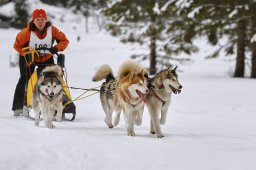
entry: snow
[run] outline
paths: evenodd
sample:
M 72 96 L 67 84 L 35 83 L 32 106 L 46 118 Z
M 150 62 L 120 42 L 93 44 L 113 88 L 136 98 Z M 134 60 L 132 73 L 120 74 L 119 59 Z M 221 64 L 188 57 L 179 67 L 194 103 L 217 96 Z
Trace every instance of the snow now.
M 170 0 L 168 1 L 161 7 L 161 11 L 166 11 L 166 10 L 169 6 L 170 4 L 174 2 L 174 0 Z
M 204 59 L 211 49 L 203 40 L 199 42 L 200 52 L 192 56 L 193 63 L 179 66 L 179 79 L 184 88 L 179 95 L 173 95 L 171 106 L 168 112 L 167 123 L 161 128 L 166 137 L 159 139 L 149 133 L 149 111 L 145 109 L 142 126 L 135 127 L 136 137 L 127 137 L 123 116 L 121 117 L 120 125 L 112 129 L 107 128 L 104 121 L 104 113 L 101 106 L 98 94 L 92 96 L 76 102 L 77 112 L 77 117 L 74 122 L 54 122 L 56 129 L 47 129 L 42 120 L 39 127 L 35 126 L 33 121 L 21 117 L 15 118 L 12 114 L 11 108 L 14 90 L 19 76 L 18 68 L 9 68 L 9 56 L 15 52 L 12 47 L 16 34 L 20 31 L 15 29 L 0 29 L 0 49 L 1 53 L 0 72 L 1 105 L 0 116 L 0 151 L 0 169 L 7 170 L 51 170 L 56 169 L 67 170 L 71 169 L 82 170 L 111 170 L 115 169 L 126 170 L 134 169 L 145 170 L 153 170 L 157 169 L 166 170 L 174 169 L 179 170 L 239 170 L 243 169 L 250 170 L 255 170 L 256 135 L 256 116 L 255 112 L 256 80 L 250 79 L 231 78 L 229 74 L 234 66 L 234 62 L 227 62 L 223 57 L 209 60 Z M 105 32 L 98 33 L 92 24 L 90 34 L 84 34 L 83 23 L 75 22 L 70 13 L 68 23 L 62 23 L 54 20 L 54 24 L 67 34 L 70 44 L 65 52 L 69 86 L 87 88 L 99 86 L 101 82 L 96 83 L 91 80 L 97 68 L 103 64 L 110 64 L 115 74 L 120 64 L 128 59 L 130 55 L 136 52 L 132 46 L 121 44 L 118 39 L 112 37 Z M 71 90 L 73 99 L 84 91 Z M 76 41 L 77 35 L 81 35 L 81 42 Z M 73 30 L 71 25 L 78 25 L 77 29 Z
M 238 10 L 236 9 L 234 10 L 230 13 L 228 17 L 231 18 L 236 15 L 238 14 Z
M 199 12 L 202 7 L 201 6 L 196 8 L 188 14 L 188 18 L 194 18 L 194 17 L 198 12 L 199 14 Z
M 254 34 L 251 39 L 250 41 L 251 43 L 256 42 L 256 34 Z
M 156 2 L 154 7 L 153 8 L 154 13 L 158 15 L 161 13 L 159 8 L 159 4 Z
M 15 13 L 13 9 L 14 9 L 14 3 L 10 2 L 12 3 L 9 3 L 3 6 L 0 6 L 0 13 L 10 17 L 14 15 Z

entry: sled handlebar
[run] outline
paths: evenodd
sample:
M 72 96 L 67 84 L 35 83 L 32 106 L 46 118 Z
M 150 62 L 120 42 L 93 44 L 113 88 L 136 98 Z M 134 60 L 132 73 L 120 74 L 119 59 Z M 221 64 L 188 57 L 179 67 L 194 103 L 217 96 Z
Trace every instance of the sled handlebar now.
M 25 55 L 24 54 L 27 63 L 34 63 L 35 54 L 37 55 L 35 56 L 40 56 L 40 54 L 38 50 L 43 50 L 43 51 L 47 50 L 50 51 L 50 48 L 42 47 L 44 48 L 33 49 L 33 47 L 31 51 L 31 47 L 26 47 L 21 50 L 23 51 Z M 52 55 L 57 55 L 57 64 L 63 68 L 65 66 L 64 62 L 65 64 L 65 55 L 57 52 L 54 54 Z M 27 55 L 28 54 L 30 55 Z
M 57 52 L 53 54 L 57 55 L 57 64 L 63 68 L 65 65 L 65 55 Z M 44 48 L 39 48 L 36 50 L 45 50 L 43 51 L 47 50 L 50 51 L 50 48 L 42 47 Z
M 52 48 L 43 47 L 42 48 L 38 48 L 36 49 L 37 51 L 40 50 L 46 51 L 47 49 L 50 53 L 50 49 Z M 59 58 L 59 55 L 62 55 L 57 52 L 55 53 L 51 53 L 57 55 Z

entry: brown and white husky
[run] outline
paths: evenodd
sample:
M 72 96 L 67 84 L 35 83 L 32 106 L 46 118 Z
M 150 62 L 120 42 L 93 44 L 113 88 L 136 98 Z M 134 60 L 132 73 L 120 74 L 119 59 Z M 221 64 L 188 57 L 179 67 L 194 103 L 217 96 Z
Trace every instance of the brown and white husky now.
M 114 77 L 111 67 L 108 65 L 104 65 L 99 68 L 93 78 L 93 81 L 99 81 L 105 79 L 106 81 L 102 84 L 100 92 L 100 97 L 102 106 L 105 113 L 106 114 L 105 121 L 108 127 L 111 128 L 113 127 L 112 120 L 112 114 L 115 109 L 116 112 L 116 116 L 114 121 L 114 125 L 117 126 L 119 122 L 120 118 L 121 111 L 123 110 L 126 124 L 127 128 L 128 136 L 135 136 L 134 129 L 134 124 L 141 125 L 142 121 L 143 112 L 146 101 L 146 95 L 148 91 L 147 85 L 148 81 L 147 71 L 135 61 L 129 60 L 121 65 L 118 74 L 117 78 Z
M 118 72 L 117 79 L 116 89 L 114 95 L 114 107 L 116 111 L 116 115 L 114 124 L 117 126 L 119 122 L 120 116 L 121 111 L 123 110 L 128 136 L 135 136 L 134 129 L 134 123 L 138 126 L 141 125 L 144 108 L 146 101 L 146 95 L 149 91 L 147 87 L 148 83 L 148 75 L 146 69 L 138 64 L 137 62 L 131 60 L 126 62 L 121 65 Z

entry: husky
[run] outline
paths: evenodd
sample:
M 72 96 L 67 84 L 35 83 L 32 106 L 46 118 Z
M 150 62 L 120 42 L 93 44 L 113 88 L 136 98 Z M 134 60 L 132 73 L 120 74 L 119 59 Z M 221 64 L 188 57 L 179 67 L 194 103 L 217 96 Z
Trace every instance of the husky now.
M 42 113 L 44 120 L 45 124 L 47 128 L 54 128 L 54 125 L 52 124 L 52 120 L 54 116 L 56 111 L 57 111 L 56 116 L 57 121 L 61 121 L 62 117 L 63 106 L 62 103 L 62 98 L 63 96 L 61 80 L 62 80 L 62 71 L 60 67 L 56 65 L 52 66 L 49 66 L 44 69 L 40 74 L 39 78 L 35 86 L 33 91 L 32 102 L 32 108 L 34 109 L 35 113 L 35 126 L 39 126 L 40 113 L 41 115 Z
M 135 136 L 134 129 L 134 123 L 139 127 L 142 123 L 142 119 L 144 108 L 146 101 L 146 95 L 149 91 L 147 86 L 148 84 L 148 75 L 146 69 L 139 65 L 137 62 L 131 60 L 122 64 L 119 69 L 117 77 L 116 87 L 113 98 L 115 111 L 116 111 L 116 115 L 114 123 L 116 127 L 119 123 L 121 111 L 123 111 L 126 125 L 127 131 L 128 136 Z
M 160 124 L 164 125 L 166 121 L 167 111 L 170 104 L 171 99 L 171 95 L 172 93 L 177 94 L 181 92 L 182 86 L 179 82 L 178 80 L 178 76 L 176 72 L 177 66 L 173 69 L 169 68 L 161 71 L 151 79 L 150 78 L 149 87 L 149 92 L 146 97 L 147 99 L 147 104 L 146 104 L 151 118 L 150 127 L 150 132 L 152 134 L 156 134 L 159 139 L 165 136 L 162 134 Z M 161 113 L 161 117 L 159 121 L 159 119 Z
M 115 90 L 116 82 L 116 80 L 113 74 L 111 67 L 108 65 L 102 65 L 97 71 L 94 76 L 93 79 L 93 81 L 99 81 L 105 79 L 105 81 L 102 85 L 100 91 L 100 98 L 102 107 L 106 115 L 105 118 L 105 122 L 109 128 L 113 128 L 114 127 L 112 123 L 112 114 L 114 110 L 113 99 L 113 94 Z

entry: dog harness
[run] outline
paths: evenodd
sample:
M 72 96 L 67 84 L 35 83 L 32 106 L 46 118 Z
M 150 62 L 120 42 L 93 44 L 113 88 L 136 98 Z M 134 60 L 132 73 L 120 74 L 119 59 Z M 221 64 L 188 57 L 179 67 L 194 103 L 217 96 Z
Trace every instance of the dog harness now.
M 52 26 L 51 26 L 47 28 L 47 34 L 45 38 L 43 39 L 39 39 L 36 34 L 32 31 L 31 32 L 30 37 L 29 46 L 33 47 L 34 49 L 47 48 L 51 48 L 52 46 Z M 51 54 L 50 51 L 46 50 L 37 50 L 41 53 L 46 54 Z
M 153 94 L 156 98 L 162 102 L 162 106 L 163 105 L 167 102 L 163 100 L 155 93 L 155 92 L 153 88 L 151 88 L 153 92 Z

